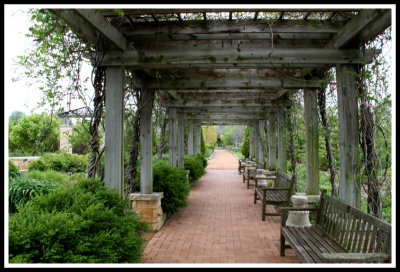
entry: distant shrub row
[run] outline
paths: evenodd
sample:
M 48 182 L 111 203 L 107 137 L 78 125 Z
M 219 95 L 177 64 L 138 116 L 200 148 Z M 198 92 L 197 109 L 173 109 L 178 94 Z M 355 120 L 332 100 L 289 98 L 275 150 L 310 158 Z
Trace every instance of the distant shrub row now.
M 84 155 L 73 154 L 61 153 L 56 153 L 54 154 L 46 154 L 42 156 L 38 159 L 31 162 L 28 167 L 29 171 L 33 170 L 37 170 L 44 171 L 51 170 L 63 172 L 70 172 L 74 173 L 79 172 L 85 172 L 88 166 L 88 156 Z

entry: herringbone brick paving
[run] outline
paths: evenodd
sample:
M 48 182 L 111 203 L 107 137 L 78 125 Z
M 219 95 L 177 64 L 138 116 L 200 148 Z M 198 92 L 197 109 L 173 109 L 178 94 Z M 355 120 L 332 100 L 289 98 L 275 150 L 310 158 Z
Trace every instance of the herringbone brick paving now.
M 286 256 L 281 258 L 279 249 L 280 217 L 267 217 L 266 221 L 261 221 L 261 205 L 259 201 L 254 205 L 253 196 L 254 192 L 252 188 L 248 189 L 242 181 L 242 177 L 237 170 L 238 160 L 228 151 L 217 150 L 213 158 L 209 163 L 206 174 L 192 186 L 188 199 L 189 205 L 181 209 L 178 213 L 167 220 L 165 224 L 152 238 L 145 247 L 144 256 L 141 263 L 256 263 L 301 263 L 292 250 L 286 250 Z M 215 170 L 219 168 L 232 170 Z

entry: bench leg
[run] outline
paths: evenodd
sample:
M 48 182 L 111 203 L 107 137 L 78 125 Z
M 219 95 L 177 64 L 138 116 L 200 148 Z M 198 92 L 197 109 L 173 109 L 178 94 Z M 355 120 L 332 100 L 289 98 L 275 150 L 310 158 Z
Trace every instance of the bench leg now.
M 262 201 L 263 202 L 262 205 L 262 221 L 265 221 L 266 207 L 266 196 L 264 191 Z
M 257 193 L 255 189 L 254 191 L 254 204 L 256 204 L 257 198 Z
M 285 239 L 283 235 L 281 233 L 280 237 L 281 235 L 280 244 L 280 256 L 285 256 Z

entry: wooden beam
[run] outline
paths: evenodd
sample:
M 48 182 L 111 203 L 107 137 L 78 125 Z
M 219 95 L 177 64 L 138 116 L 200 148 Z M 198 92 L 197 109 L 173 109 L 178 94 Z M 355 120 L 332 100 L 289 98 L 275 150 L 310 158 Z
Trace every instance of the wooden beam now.
M 303 80 L 271 78 L 217 78 L 213 79 L 197 78 L 192 78 L 190 79 L 182 79 L 171 81 L 162 81 L 149 83 L 149 87 L 158 90 L 165 90 L 176 89 L 174 90 L 185 89 L 223 89 L 227 90 L 232 89 L 237 89 L 241 88 L 245 90 L 254 89 L 273 89 L 273 90 L 285 88 L 297 89 L 306 88 L 320 88 L 323 83 L 319 80 Z
M 354 39 L 361 33 L 365 31 L 372 26 L 373 22 L 384 16 L 389 10 L 383 10 L 369 9 L 367 10 L 362 10 L 359 15 L 355 17 L 348 23 L 338 32 L 336 37 L 331 41 L 331 47 L 336 49 L 345 47 L 348 44 Z M 382 28 L 380 32 L 384 31 L 384 25 L 381 25 Z
M 85 9 L 74 9 L 80 15 L 88 22 L 105 37 L 118 47 L 121 50 L 125 50 L 129 48 L 129 44 L 125 36 L 121 33 L 113 26 L 106 20 L 101 16 L 99 12 L 95 10 Z
M 101 65 L 108 66 L 117 66 L 121 65 L 130 66 L 136 66 L 161 69 L 164 67 L 170 69 L 176 65 L 185 66 L 195 68 L 207 67 L 212 68 L 218 65 L 231 65 L 231 69 L 242 64 L 251 64 L 261 66 L 270 66 L 271 68 L 282 67 L 290 68 L 304 66 L 324 66 L 328 65 L 333 66 L 337 64 L 357 64 L 365 62 L 361 50 L 357 49 L 310 49 L 306 48 L 290 49 L 274 49 L 269 57 L 266 50 L 243 50 L 239 51 L 233 48 L 216 50 L 184 50 L 176 47 L 176 50 L 164 50 L 156 51 L 144 50 L 139 52 L 140 58 L 136 51 L 131 50 L 123 52 L 115 51 L 110 51 L 105 55 Z M 371 58 L 377 53 L 371 50 L 366 50 L 365 54 Z
M 375 21 L 370 23 L 367 27 L 362 30 L 359 35 L 359 39 L 361 43 L 366 43 L 373 39 L 391 25 L 391 10 L 384 10 L 382 15 L 378 17 Z
M 277 106 L 255 107 L 242 107 L 244 106 L 236 107 L 222 107 L 206 106 L 202 107 L 201 106 L 197 107 L 192 107 L 178 108 L 178 112 L 183 113 L 188 113 L 197 114 L 201 113 L 218 114 L 243 114 L 241 115 L 250 114 L 248 115 L 255 114 L 267 114 L 270 112 L 275 111 L 279 108 Z
M 73 31 L 86 38 L 92 45 L 96 45 L 98 38 L 100 35 L 99 31 L 93 26 L 89 24 L 87 24 L 87 21 L 78 14 L 75 10 L 69 9 L 48 9 L 52 12 L 65 21 L 66 25 L 67 23 Z
M 269 107 L 273 104 L 269 101 L 243 101 L 239 102 L 235 101 L 231 101 L 224 99 L 226 100 L 222 100 L 208 101 L 207 102 L 201 101 L 184 101 L 180 103 L 173 101 L 168 101 L 164 102 L 163 106 L 168 107 L 182 108 L 205 107 L 223 107 L 227 108 L 231 107 Z

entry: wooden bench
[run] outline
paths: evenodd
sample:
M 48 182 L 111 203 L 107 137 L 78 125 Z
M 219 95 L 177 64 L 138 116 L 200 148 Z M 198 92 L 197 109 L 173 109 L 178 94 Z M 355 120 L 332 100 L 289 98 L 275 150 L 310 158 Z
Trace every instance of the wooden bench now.
M 326 190 L 322 190 L 319 207 L 302 208 L 284 207 L 279 208 L 282 214 L 281 221 L 281 256 L 285 256 L 285 240 L 289 245 L 296 253 L 303 263 L 365 263 L 390 262 L 391 256 L 391 225 L 326 194 Z M 286 226 L 287 215 L 288 211 L 308 211 L 316 213 L 316 221 L 314 225 L 307 227 Z
M 245 161 L 244 161 L 240 159 L 239 160 L 238 170 L 239 174 L 241 174 L 243 170 L 244 173 L 245 165 Z
M 266 205 L 272 205 L 276 207 L 285 206 L 289 206 L 294 184 L 294 178 L 278 169 L 276 172 L 276 177 L 274 182 L 272 188 L 268 188 L 266 184 L 258 184 L 258 179 L 255 180 L 254 201 L 255 205 L 258 199 L 262 201 L 262 221 L 265 221 L 265 216 L 280 216 L 281 214 L 278 210 L 274 213 L 266 213 Z
M 255 176 L 256 172 L 256 163 L 252 161 L 246 161 L 243 176 L 243 182 L 244 184 L 247 180 L 247 188 L 249 188 L 249 180 L 253 178 Z

